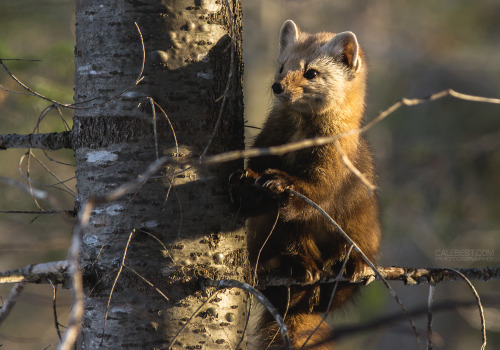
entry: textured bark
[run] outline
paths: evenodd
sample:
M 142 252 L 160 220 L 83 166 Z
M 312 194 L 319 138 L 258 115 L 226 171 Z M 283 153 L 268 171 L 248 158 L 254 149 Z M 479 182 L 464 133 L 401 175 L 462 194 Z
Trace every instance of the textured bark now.
M 77 208 L 92 194 L 101 195 L 137 177 L 156 157 L 153 116 L 149 96 L 167 112 L 176 134 L 158 109 L 156 115 L 157 144 L 160 154 L 181 158 L 200 156 L 212 133 L 222 102 L 216 99 L 223 94 L 230 68 L 230 23 L 225 1 L 212 0 L 116 1 L 78 0 L 77 4 L 75 102 L 90 100 L 95 107 L 75 110 L 73 137 L 77 166 Z M 79 346 L 83 349 L 165 348 L 179 329 L 214 289 L 204 287 L 203 279 L 244 279 L 248 273 L 245 236 L 241 222 L 235 222 L 233 214 L 227 204 L 226 179 L 231 170 L 243 164 L 224 164 L 201 170 L 192 168 L 175 175 L 181 169 L 173 162 L 160 174 L 135 193 L 131 193 L 116 201 L 94 208 L 88 226 L 83 235 L 81 262 L 84 273 L 85 312 Z M 246 316 L 246 295 L 238 290 L 224 290 L 215 297 L 176 339 L 173 349 L 233 349 L 241 336 Z M 211 154 L 243 147 L 241 27 L 240 1 L 228 1 L 236 17 L 236 45 L 231 88 L 218 131 L 210 149 Z M 124 269 L 112 296 L 105 328 L 104 321 L 109 296 L 129 235 L 136 230 L 129 247 L 125 263 L 167 295 L 168 301 L 129 269 Z M 146 50 L 145 79 L 113 101 L 102 104 L 134 83 L 140 71 L 142 59 L 141 41 L 134 22 L 140 26 Z M 165 248 L 144 232 L 155 235 L 165 244 Z

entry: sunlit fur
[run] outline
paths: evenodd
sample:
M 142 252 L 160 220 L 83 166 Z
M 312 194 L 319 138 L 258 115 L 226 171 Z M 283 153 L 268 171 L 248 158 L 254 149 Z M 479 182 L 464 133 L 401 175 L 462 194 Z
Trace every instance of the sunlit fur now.
M 271 156 L 249 159 L 247 172 L 238 173 L 238 181 L 231 184 L 233 198 L 239 198 L 239 210 L 248 216 L 247 224 L 250 260 L 253 265 L 258 264 L 258 275 L 270 274 L 289 276 L 314 284 L 307 286 L 277 287 L 264 289 L 264 293 L 282 314 L 287 313 L 285 321 L 291 333 L 293 345 L 298 349 L 320 320 L 319 313 L 326 310 L 333 286 L 315 284 L 320 273 L 338 272 L 348 250 L 348 244 L 317 211 L 299 198 L 282 193 L 283 188 L 291 188 L 305 195 L 323 208 L 347 233 L 370 259 L 375 259 L 379 247 L 380 233 L 376 198 L 344 164 L 333 145 L 329 144 L 287 153 L 281 157 Z M 268 147 L 320 136 L 331 136 L 361 127 L 364 111 L 366 66 L 363 53 L 354 34 L 347 32 L 336 35 L 332 33 L 309 34 L 301 32 L 291 20 L 283 25 L 280 35 L 280 46 L 275 82 L 281 85 L 282 91 L 275 93 L 275 101 L 261 132 L 254 141 L 253 147 Z M 370 182 L 376 183 L 370 152 L 363 137 L 356 133 L 340 140 L 341 147 L 350 160 Z M 263 313 L 256 334 L 260 337 L 258 349 L 265 349 L 277 331 L 276 324 L 267 313 Z M 336 309 L 349 300 L 356 289 L 353 285 L 343 284 L 337 289 L 332 309 Z M 357 253 L 352 252 L 347 264 L 346 275 L 351 276 L 364 268 L 365 264 Z M 330 333 L 328 325 L 324 324 L 308 344 L 312 346 L 326 340 Z M 269 349 L 282 349 L 281 337 L 278 333 Z M 311 68 L 319 72 L 313 79 L 307 79 L 303 74 Z M 332 349 L 331 341 L 313 349 Z

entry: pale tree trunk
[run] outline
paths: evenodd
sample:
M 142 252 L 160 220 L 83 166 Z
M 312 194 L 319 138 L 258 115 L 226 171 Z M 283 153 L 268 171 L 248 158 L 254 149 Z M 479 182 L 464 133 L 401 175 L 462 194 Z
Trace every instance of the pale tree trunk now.
M 135 179 L 159 156 L 172 156 L 172 161 L 145 185 L 115 201 L 95 207 L 82 237 L 83 244 L 80 261 L 84 278 L 85 308 L 79 348 L 148 349 L 165 348 L 185 322 L 215 289 L 205 287 L 204 280 L 237 279 L 241 281 L 248 275 L 245 232 L 228 205 L 226 182 L 230 171 L 243 164 L 221 164 L 207 168 L 188 168 L 178 165 L 176 161 L 200 157 L 208 143 L 217 120 L 230 69 L 232 69 L 232 79 L 219 126 L 209 150 L 213 154 L 243 147 L 241 24 L 241 10 L 239 0 L 108 1 L 78 0 L 76 19 L 76 49 L 75 103 L 92 99 L 93 108 L 75 110 L 73 137 L 77 168 L 77 209 L 92 195 L 103 195 L 125 183 Z M 247 295 L 238 290 L 222 290 L 191 321 L 175 342 L 173 349 L 234 349 L 241 337 L 245 323 Z M 138 24 L 144 40 L 145 56 L 144 78 L 139 84 L 112 101 L 102 104 L 133 85 L 141 69 L 143 51 L 140 36 L 134 22 Z M 117 281 L 108 309 L 107 304 L 130 234 L 134 230 L 125 261 L 126 266 Z M 164 109 L 170 121 L 156 107 L 156 124 L 148 96 Z M 234 57 L 231 61 L 231 29 L 234 29 Z

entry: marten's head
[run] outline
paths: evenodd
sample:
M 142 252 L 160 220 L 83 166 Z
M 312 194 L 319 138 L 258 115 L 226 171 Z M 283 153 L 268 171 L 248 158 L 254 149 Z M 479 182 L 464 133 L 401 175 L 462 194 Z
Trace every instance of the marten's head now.
M 364 107 L 365 81 L 366 71 L 363 53 L 353 32 L 308 34 L 302 32 L 292 20 L 286 20 L 281 28 L 278 66 L 272 90 L 277 99 L 277 103 L 302 113 L 321 114 L 330 110 L 342 112 L 348 110 L 352 113 L 362 115 Z

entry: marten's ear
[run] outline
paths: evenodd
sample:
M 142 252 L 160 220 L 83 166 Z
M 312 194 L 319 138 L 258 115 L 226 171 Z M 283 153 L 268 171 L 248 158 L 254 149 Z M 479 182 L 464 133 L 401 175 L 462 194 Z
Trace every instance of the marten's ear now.
M 337 34 L 327 43 L 321 47 L 321 50 L 339 60 L 351 69 L 353 69 L 356 73 L 361 67 L 361 59 L 359 55 L 359 45 L 356 37 L 354 33 L 348 31 Z
M 288 21 L 285 21 L 281 28 L 280 33 L 280 38 L 279 53 L 281 54 L 287 46 L 296 42 L 298 39 L 300 32 L 300 31 L 296 24 L 291 20 L 286 20 Z

